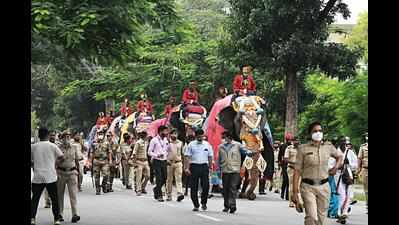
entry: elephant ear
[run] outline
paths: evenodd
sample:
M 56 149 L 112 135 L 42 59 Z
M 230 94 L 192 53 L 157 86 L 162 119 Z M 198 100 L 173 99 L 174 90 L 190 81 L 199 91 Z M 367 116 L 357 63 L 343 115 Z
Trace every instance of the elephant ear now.
M 178 139 L 184 142 L 185 142 L 185 133 L 186 133 L 185 129 L 185 125 L 184 123 L 180 121 L 180 111 L 174 111 L 173 113 L 172 111 L 169 122 L 172 126 L 172 127 L 177 129 L 178 131 Z
M 240 142 L 239 136 L 240 124 L 236 117 L 237 117 L 237 112 L 232 108 L 234 107 L 229 106 L 220 111 L 218 115 L 218 121 L 221 126 L 226 130 L 231 131 L 233 135 L 233 139 Z
M 177 112 L 173 112 L 170 117 L 170 121 L 169 121 L 170 123 L 174 128 L 178 128 L 180 123 L 181 123 L 180 120 L 180 113 L 178 110 Z
M 226 130 L 230 130 L 230 131 L 234 130 L 234 126 L 233 121 L 237 113 L 234 111 L 233 107 L 226 107 L 220 111 L 217 117 L 218 121 L 219 124 Z

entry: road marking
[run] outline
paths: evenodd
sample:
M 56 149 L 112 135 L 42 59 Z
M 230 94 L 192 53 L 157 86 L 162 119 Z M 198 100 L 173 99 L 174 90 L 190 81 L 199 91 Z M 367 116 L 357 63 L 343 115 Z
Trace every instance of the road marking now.
M 223 221 L 220 219 L 209 216 L 204 215 L 202 214 L 196 213 L 195 215 L 208 219 L 218 222 Z
M 171 203 L 166 203 L 166 205 L 172 207 L 176 208 L 178 206 L 174 205 L 170 204 Z

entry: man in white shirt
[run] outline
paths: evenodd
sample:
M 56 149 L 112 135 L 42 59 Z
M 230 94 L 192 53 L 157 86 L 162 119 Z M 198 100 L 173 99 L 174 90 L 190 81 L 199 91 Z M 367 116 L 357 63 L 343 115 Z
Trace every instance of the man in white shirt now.
M 346 183 L 343 175 L 346 170 L 353 182 L 353 176 L 352 171 L 356 171 L 358 166 L 357 161 L 357 157 L 353 150 L 349 148 L 350 143 L 347 137 L 346 139 L 341 140 L 341 144 L 338 148 L 344 155 L 344 163 L 340 169 L 338 170 L 335 178 L 337 181 L 337 190 L 339 194 L 338 222 L 346 222 L 349 212 L 349 205 L 351 201 L 351 184 Z
M 60 224 L 59 217 L 59 209 L 57 193 L 57 184 L 56 186 L 57 176 L 56 170 L 55 168 L 56 160 L 64 161 L 64 156 L 61 150 L 55 144 L 48 141 L 49 136 L 49 132 L 47 128 L 39 128 L 39 137 L 40 141 L 38 143 L 31 145 L 31 159 L 33 170 L 32 188 L 31 211 L 31 225 L 36 224 L 35 219 L 40 198 L 45 187 L 48 192 L 52 203 L 52 210 L 54 218 L 54 225 Z

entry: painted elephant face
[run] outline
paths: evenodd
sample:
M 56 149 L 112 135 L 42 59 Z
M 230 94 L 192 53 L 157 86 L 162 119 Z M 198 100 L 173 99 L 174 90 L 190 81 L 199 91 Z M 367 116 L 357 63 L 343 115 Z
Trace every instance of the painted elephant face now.
M 271 134 L 269 130 L 264 129 L 267 121 L 264 115 L 260 124 L 261 127 L 264 150 L 261 154 L 267 163 L 266 169 L 264 172 L 265 175 L 271 177 L 274 172 L 274 157 L 273 148 L 271 142 Z M 238 115 L 232 107 L 227 107 L 221 111 L 218 115 L 219 119 L 219 124 L 226 130 L 233 131 L 234 140 L 241 141 L 239 138 L 239 134 L 241 126 L 241 123 Z

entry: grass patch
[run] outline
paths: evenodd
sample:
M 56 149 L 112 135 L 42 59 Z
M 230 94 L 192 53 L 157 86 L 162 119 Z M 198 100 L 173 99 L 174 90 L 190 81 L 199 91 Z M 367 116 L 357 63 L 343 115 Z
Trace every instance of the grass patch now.
M 360 194 L 361 193 L 355 193 L 354 195 L 354 199 L 358 201 L 366 201 L 366 197 L 364 193 Z

